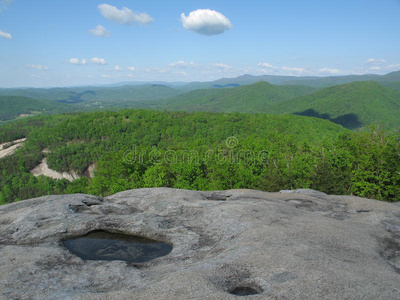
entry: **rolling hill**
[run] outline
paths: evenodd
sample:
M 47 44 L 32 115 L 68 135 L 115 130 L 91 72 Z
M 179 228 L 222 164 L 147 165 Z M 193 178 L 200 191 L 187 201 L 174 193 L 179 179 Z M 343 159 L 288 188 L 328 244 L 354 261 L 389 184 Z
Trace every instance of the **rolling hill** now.
M 278 86 L 270 84 L 266 82 L 259 82 L 254 84 L 250 85 L 227 89 L 217 89 L 197 90 L 182 94 L 174 98 L 163 101 L 154 107 L 169 110 L 200 111 L 219 112 L 244 112 L 253 113 L 264 112 L 272 105 L 292 98 L 309 94 L 315 90 L 305 86 Z
M 386 128 L 399 129 L 400 123 L 400 93 L 375 82 L 354 82 L 348 84 L 330 87 L 315 92 L 309 95 L 285 101 L 271 107 L 268 113 L 275 114 L 281 114 L 292 113 L 305 116 L 310 116 L 328 119 L 349 129 L 356 129 L 371 124 L 379 124 Z
M 18 96 L 0 96 L 0 122 L 3 121 L 12 120 L 16 118 L 26 116 L 30 116 L 47 113 L 57 113 L 70 111 L 69 107 L 60 103 L 55 102 L 50 100 L 39 100 L 26 97 Z
M 319 89 L 331 86 L 344 84 L 359 81 L 374 81 L 382 83 L 399 82 L 400 80 L 400 70 L 383 75 L 372 74 L 360 75 L 332 76 L 323 77 L 313 76 L 290 76 L 268 75 L 253 76 L 247 74 L 234 78 L 223 78 L 215 81 L 205 82 L 194 82 L 178 87 L 181 90 L 186 92 L 198 89 L 206 89 L 226 87 L 234 87 L 253 84 L 260 81 L 264 81 L 276 85 L 304 85 Z
M 8 89 L 0 89 L 0 96 L 22 96 L 37 99 L 41 99 L 54 100 L 62 103 L 71 104 L 76 104 L 83 103 L 84 105 L 107 106 L 117 106 L 128 107 L 130 102 L 154 100 L 158 100 L 179 95 L 181 92 L 173 88 L 156 84 L 147 84 L 143 85 L 129 85 L 114 87 L 84 87 L 62 88 L 48 88 L 50 89 L 38 88 Z

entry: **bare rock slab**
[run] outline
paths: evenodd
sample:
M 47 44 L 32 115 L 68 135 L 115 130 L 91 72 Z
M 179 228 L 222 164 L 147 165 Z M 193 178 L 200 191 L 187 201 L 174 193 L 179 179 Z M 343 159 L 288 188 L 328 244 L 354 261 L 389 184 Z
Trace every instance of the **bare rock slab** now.
M 283 191 L 279 193 L 270 193 L 252 190 L 237 190 L 206 192 L 159 188 L 126 191 L 104 198 L 81 194 L 43 197 L 0 206 L 0 299 L 383 299 L 400 299 L 400 205 L 350 196 L 332 196 L 311 190 Z M 144 237 L 171 244 L 174 248 L 167 255 L 141 263 L 135 263 L 118 260 L 85 260 L 75 255 L 63 246 L 64 240 L 100 230 Z

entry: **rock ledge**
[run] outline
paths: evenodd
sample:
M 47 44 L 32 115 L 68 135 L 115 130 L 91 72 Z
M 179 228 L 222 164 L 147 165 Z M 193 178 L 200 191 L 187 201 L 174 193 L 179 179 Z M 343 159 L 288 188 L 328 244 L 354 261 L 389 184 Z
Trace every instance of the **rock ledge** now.
M 126 191 L 104 198 L 81 194 L 43 197 L 0 206 L 0 299 L 129 299 L 134 295 L 135 299 L 233 299 L 245 295 L 252 299 L 400 299 L 400 205 L 347 196 L 332 196 L 312 190 L 283 191 L 279 193 L 269 193 L 252 190 L 237 190 L 206 192 L 159 188 Z M 122 261 L 84 261 L 63 247 L 61 241 L 69 237 L 82 235 L 95 230 L 103 230 L 142 236 L 171 243 L 174 249 L 166 256 L 143 263 L 129 263 Z

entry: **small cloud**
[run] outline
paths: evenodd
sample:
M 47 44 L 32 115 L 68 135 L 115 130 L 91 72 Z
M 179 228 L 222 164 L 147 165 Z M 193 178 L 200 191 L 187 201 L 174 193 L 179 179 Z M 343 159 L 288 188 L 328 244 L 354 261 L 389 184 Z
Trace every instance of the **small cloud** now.
M 27 68 L 30 68 L 40 70 L 48 70 L 50 69 L 46 66 L 42 65 L 26 65 Z
M 149 24 L 155 20 L 146 13 L 140 13 L 134 12 L 129 9 L 125 7 L 119 9 L 113 6 L 106 4 L 99 4 L 98 8 L 100 12 L 105 18 L 109 20 L 117 23 L 126 25 L 130 25 L 138 23 L 143 26 Z
M 105 78 L 112 78 L 112 76 L 110 75 L 104 74 L 100 77 Z
M 382 69 L 382 67 L 378 66 L 373 66 L 368 69 L 370 70 L 377 71 Z
M 135 67 L 131 66 L 127 68 L 127 69 L 131 71 L 135 71 Z
M 121 71 L 124 69 L 118 65 L 117 65 L 113 68 L 117 71 Z
M 85 59 L 80 60 L 77 58 L 70 58 L 68 62 L 75 65 L 85 65 L 87 64 L 87 60 Z
M 110 34 L 103 26 L 99 25 L 94 28 L 95 29 L 90 29 L 89 32 L 90 33 L 96 36 L 101 37 L 109 37 L 110 35 Z
M 382 64 L 386 63 L 386 60 L 382 59 L 378 59 L 370 58 L 363 63 L 368 64 Z
M 294 67 L 282 67 L 282 70 L 296 73 L 303 73 L 305 70 L 306 69 Z
M 233 26 L 230 21 L 230 20 L 220 13 L 214 10 L 206 9 L 199 9 L 189 13 L 187 17 L 183 12 L 181 15 L 181 21 L 184 28 L 197 33 L 204 35 L 215 35 L 223 33 L 227 30 L 233 28 Z
M 212 66 L 217 68 L 227 70 L 227 69 L 231 69 L 233 67 L 222 63 L 213 63 Z
M 107 64 L 106 60 L 101 58 L 93 57 L 95 58 L 89 59 L 91 60 L 83 59 L 79 60 L 78 58 L 72 58 L 67 61 L 70 63 L 76 65 L 86 65 L 90 64 L 105 65 Z
M 341 72 L 337 69 L 331 69 L 327 68 L 326 68 L 319 69 L 319 72 L 322 73 L 337 74 L 338 74 Z
M 183 71 L 180 71 L 178 72 L 173 73 L 175 74 L 186 76 L 189 76 L 189 74 Z
M 268 63 L 259 63 L 258 66 L 266 68 L 277 68 L 273 66 Z
M 0 37 L 10 40 L 12 40 L 12 37 L 10 33 L 7 33 L 0 30 Z
M 95 57 L 91 59 L 91 63 L 99 65 L 106 65 L 107 63 L 105 59 L 101 58 L 99 58 Z
M 177 61 L 177 62 L 170 63 L 169 66 L 172 67 L 193 67 L 195 65 L 194 62 Z

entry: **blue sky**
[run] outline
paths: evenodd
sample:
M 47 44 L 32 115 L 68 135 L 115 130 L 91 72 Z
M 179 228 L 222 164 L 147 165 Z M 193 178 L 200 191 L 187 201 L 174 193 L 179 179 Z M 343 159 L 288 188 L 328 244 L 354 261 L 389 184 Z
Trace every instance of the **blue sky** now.
M 111 0 L 107 1 L 83 0 L 0 0 L 0 87 L 43 87 L 105 84 L 128 81 L 209 81 L 224 77 L 235 77 L 246 73 L 254 75 L 311 75 L 322 76 L 371 73 L 382 74 L 400 70 L 400 0 L 345 0 L 325 1 L 321 0 L 237 1 L 216 0 L 212 1 L 155 1 Z

